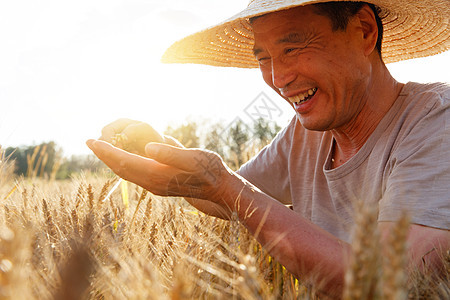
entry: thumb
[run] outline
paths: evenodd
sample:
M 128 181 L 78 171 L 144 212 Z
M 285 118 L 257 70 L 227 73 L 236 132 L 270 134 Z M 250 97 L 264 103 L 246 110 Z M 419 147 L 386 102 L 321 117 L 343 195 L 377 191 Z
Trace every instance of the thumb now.
M 183 170 L 188 171 L 192 170 L 193 161 L 192 152 L 190 150 L 172 146 L 166 144 L 156 143 L 148 143 L 145 147 L 146 156 L 157 161 L 163 164 L 169 165 Z

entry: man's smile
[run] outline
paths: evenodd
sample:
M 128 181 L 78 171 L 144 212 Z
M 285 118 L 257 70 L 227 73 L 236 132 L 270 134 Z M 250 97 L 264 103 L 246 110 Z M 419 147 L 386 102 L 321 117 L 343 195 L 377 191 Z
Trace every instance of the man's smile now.
M 292 103 L 296 105 L 299 105 L 307 101 L 314 96 L 317 91 L 317 88 L 315 87 L 313 88 L 311 88 L 304 92 L 291 97 L 288 97 L 288 100 Z

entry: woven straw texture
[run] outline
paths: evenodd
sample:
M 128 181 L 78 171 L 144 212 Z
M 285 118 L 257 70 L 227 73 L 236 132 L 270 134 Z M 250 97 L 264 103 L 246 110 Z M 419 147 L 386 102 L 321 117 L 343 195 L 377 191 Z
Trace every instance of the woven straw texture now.
M 382 55 L 385 64 L 403 60 L 434 55 L 450 49 L 450 0 L 444 0 L 434 1 L 430 0 L 367 0 L 380 7 L 382 11 L 380 15 L 384 28 Z M 163 55 L 162 62 L 167 63 L 192 63 L 226 67 L 257 68 L 258 64 L 253 54 L 254 39 L 251 27 L 248 21 L 250 17 L 261 15 L 271 12 L 287 9 L 297 6 L 328 1 L 318 0 L 314 1 L 296 0 L 253 0 L 246 9 L 222 23 L 189 36 L 173 44 Z

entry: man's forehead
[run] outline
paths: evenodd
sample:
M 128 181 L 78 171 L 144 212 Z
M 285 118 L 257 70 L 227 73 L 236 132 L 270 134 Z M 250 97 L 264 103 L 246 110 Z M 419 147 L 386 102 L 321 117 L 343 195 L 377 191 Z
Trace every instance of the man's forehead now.
M 299 7 L 291 9 L 272 13 L 264 15 L 253 20 L 252 25 L 254 36 L 254 54 L 261 52 L 262 43 L 264 43 L 269 40 L 273 43 L 277 44 L 288 43 L 303 43 L 309 40 L 318 30 L 314 28 L 314 24 L 318 22 L 323 24 L 323 20 L 319 20 L 319 18 L 324 18 L 314 13 L 310 8 L 304 7 Z
M 307 31 L 292 31 L 282 35 L 281 35 L 275 40 L 275 44 L 295 44 L 306 43 L 311 37 L 313 32 L 311 31 L 305 32 Z M 262 51 L 262 50 L 258 44 L 258 40 L 255 36 L 255 42 L 253 50 L 254 54 L 256 55 Z

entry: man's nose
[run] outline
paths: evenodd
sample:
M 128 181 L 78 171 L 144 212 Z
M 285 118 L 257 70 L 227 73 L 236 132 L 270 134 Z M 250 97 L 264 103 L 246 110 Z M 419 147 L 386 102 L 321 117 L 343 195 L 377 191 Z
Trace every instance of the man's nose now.
M 291 65 L 286 63 L 279 59 L 273 59 L 272 62 L 272 81 L 274 86 L 281 91 L 285 88 L 292 82 L 295 80 L 296 76 L 294 71 Z

